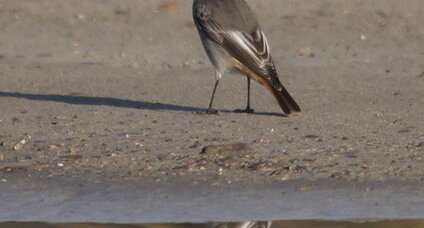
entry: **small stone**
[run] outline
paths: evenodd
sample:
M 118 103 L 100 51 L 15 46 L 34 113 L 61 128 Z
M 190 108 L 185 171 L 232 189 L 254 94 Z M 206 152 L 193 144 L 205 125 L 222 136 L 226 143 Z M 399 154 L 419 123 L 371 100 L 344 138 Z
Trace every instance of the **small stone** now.
M 128 14 L 129 10 L 127 9 L 119 9 L 121 8 L 117 9 L 114 11 L 115 15 L 123 15 Z
M 153 168 L 151 165 L 147 164 L 142 168 L 145 170 L 152 170 Z
M 223 175 L 223 169 L 221 166 L 218 170 L 218 175 Z
M 77 155 L 79 151 L 78 148 L 72 147 L 68 149 L 68 152 L 72 155 Z
M 301 48 L 297 50 L 297 53 L 301 56 L 307 56 L 314 57 L 314 53 L 313 55 L 312 50 L 310 47 L 304 47 L 306 48 Z
M 0 161 L 3 161 L 5 157 L 4 153 L 0 153 Z
M 59 167 L 63 167 L 65 165 L 62 163 L 58 163 L 57 166 Z
M 271 140 L 269 139 L 259 139 L 258 142 L 260 143 L 267 144 L 271 143 Z
M 23 148 L 23 144 L 19 143 L 15 144 L 16 145 L 12 148 L 16 151 L 18 151 L 22 149 Z
M 159 5 L 159 9 L 162 10 L 170 11 L 173 10 L 177 9 L 179 7 L 179 3 L 170 1 L 171 2 L 166 2 Z
M 139 142 L 135 142 L 135 146 L 142 147 L 144 146 L 144 144 Z
M 49 150 L 53 151 L 54 150 L 58 149 L 58 146 L 56 145 L 50 145 L 49 148 Z
M 408 129 L 401 129 L 397 132 L 400 133 L 408 133 L 411 131 Z
M 320 137 L 317 135 L 309 134 L 304 136 L 303 137 L 303 138 L 308 139 L 316 139 Z
M 281 178 L 282 181 L 285 181 L 290 180 L 290 175 L 286 174 L 287 175 L 283 175 Z

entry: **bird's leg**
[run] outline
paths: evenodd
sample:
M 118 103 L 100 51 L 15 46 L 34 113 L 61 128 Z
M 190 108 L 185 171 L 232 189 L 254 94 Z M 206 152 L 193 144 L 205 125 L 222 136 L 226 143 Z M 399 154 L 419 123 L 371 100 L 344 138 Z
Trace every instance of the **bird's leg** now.
M 217 110 L 213 110 L 212 107 L 214 98 L 219 82 L 221 78 L 221 74 L 217 73 L 216 77 L 216 81 L 214 87 L 213 92 L 211 97 L 209 106 L 206 112 L 208 114 L 217 114 L 218 112 Z
M 243 110 L 239 109 L 234 110 L 234 112 L 241 113 L 253 113 L 254 111 L 254 110 L 250 108 L 250 81 L 251 81 L 250 77 L 245 76 L 247 77 L 247 104 L 246 109 Z
M 245 112 L 248 113 L 253 113 L 254 111 L 254 110 L 250 108 L 250 84 L 251 80 L 250 77 L 247 77 L 247 81 L 248 93 L 247 106 Z

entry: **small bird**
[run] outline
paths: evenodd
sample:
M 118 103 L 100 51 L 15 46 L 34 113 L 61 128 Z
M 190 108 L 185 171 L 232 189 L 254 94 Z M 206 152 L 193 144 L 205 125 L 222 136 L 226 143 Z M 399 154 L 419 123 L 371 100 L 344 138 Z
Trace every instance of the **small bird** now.
M 218 84 L 223 74 L 229 71 L 234 71 L 243 73 L 247 78 L 248 95 L 246 109 L 241 111 L 251 113 L 255 111 L 250 107 L 250 80 L 253 79 L 258 82 L 269 90 L 278 102 L 285 115 L 289 115 L 301 111 L 298 105 L 281 83 L 278 77 L 275 66 L 272 59 L 268 42 L 264 33 L 261 29 L 252 11 L 244 0 L 194 0 L 192 12 L 194 21 L 204 48 L 210 60 L 216 71 L 216 80 L 207 113 L 217 113 L 212 108 L 214 98 Z

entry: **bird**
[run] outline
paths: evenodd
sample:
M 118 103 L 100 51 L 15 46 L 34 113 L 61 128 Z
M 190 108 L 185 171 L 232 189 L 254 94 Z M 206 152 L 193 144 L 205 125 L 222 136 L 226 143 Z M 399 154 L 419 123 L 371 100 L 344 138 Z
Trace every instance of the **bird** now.
M 247 78 L 247 105 L 245 109 L 235 111 L 250 113 L 254 112 L 250 105 L 250 83 L 252 79 L 264 86 L 275 97 L 285 116 L 300 112 L 301 110 L 294 99 L 282 84 L 279 79 L 276 68 L 270 53 L 270 47 L 266 37 L 251 9 L 244 0 L 193 0 L 192 11 L 194 22 L 199 34 L 201 42 L 208 57 L 215 69 L 215 82 L 209 105 L 206 113 L 211 114 L 215 114 L 218 112 L 212 108 L 215 95 L 219 82 L 223 74 L 229 72 L 238 72 L 244 74 Z

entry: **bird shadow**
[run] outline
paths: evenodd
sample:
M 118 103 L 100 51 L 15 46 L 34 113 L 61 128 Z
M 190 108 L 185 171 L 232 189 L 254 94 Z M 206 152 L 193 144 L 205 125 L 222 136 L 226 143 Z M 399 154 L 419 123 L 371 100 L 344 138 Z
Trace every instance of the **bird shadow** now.
M 185 112 L 198 113 L 205 112 L 206 109 L 187 106 L 178 105 L 162 103 L 158 102 L 138 101 L 133 100 L 116 98 L 106 97 L 96 97 L 77 95 L 46 94 L 19 93 L 19 92 L 0 92 L 0 97 L 6 97 L 19 98 L 31 100 L 53 102 L 70 104 L 75 105 L 82 105 L 105 106 L 117 107 L 122 108 L 139 109 L 143 110 L 166 111 L 178 111 Z M 284 116 L 283 114 L 277 113 L 255 112 L 254 114 L 258 115 L 279 116 Z M 231 113 L 234 111 L 226 110 L 218 110 L 219 112 L 226 113 Z

